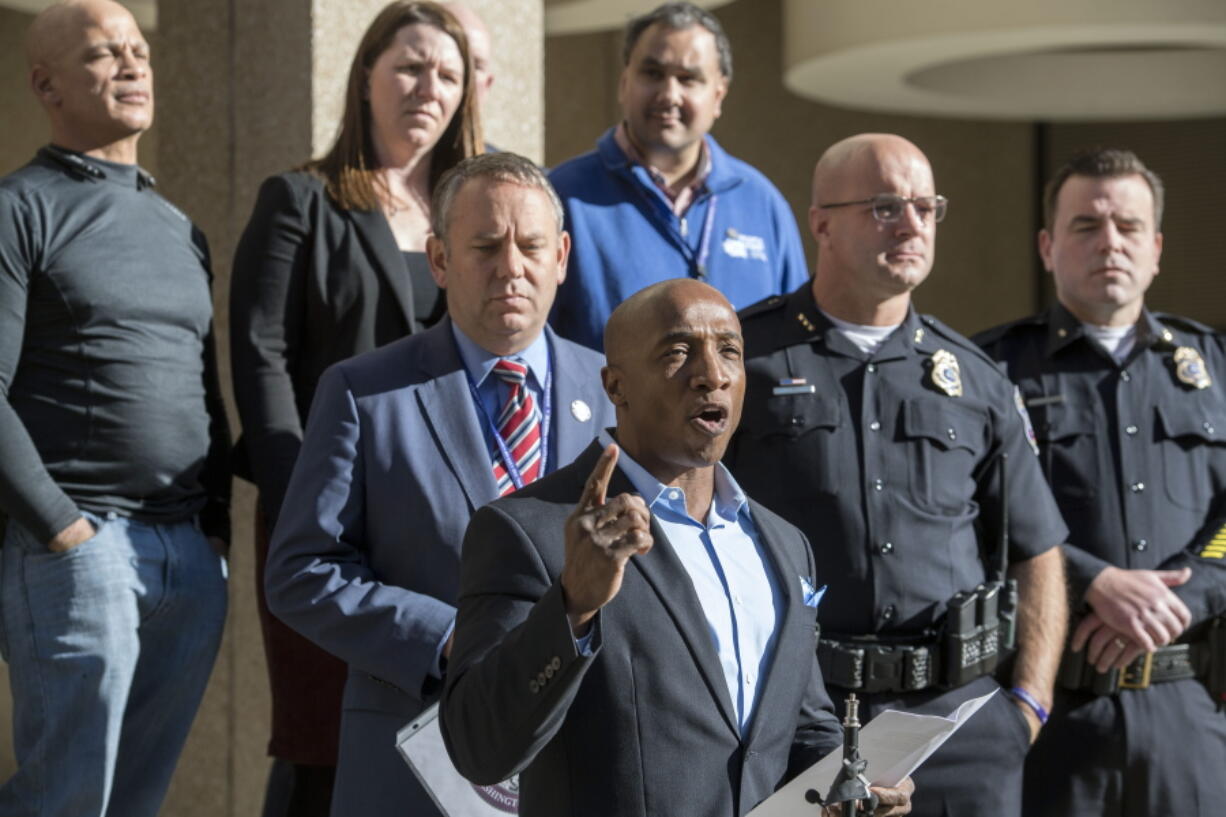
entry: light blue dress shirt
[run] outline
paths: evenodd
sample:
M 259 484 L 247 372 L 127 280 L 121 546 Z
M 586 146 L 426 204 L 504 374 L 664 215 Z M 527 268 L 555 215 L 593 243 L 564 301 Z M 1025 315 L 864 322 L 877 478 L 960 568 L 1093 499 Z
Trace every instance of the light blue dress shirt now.
M 784 602 L 774 569 L 750 513 L 746 497 L 722 463 L 715 466 L 715 496 L 705 524 L 688 515 L 683 489 L 663 485 L 622 450 L 617 464 L 643 499 L 688 573 L 708 623 L 708 627 L 724 673 L 727 687 L 744 735 L 760 698 L 762 684 L 771 666 L 777 635 L 777 625 L 782 620 Z M 605 430 L 598 437 L 605 448 L 614 441 Z
M 478 411 L 478 423 L 482 427 L 491 462 L 497 448 L 491 423 L 495 422 L 510 393 L 510 386 L 498 376 L 492 374 L 493 367 L 501 358 L 487 351 L 465 335 L 452 320 L 451 327 L 461 359 L 471 380 L 475 385 L 482 404 Z M 529 371 L 526 384 L 543 416 L 545 406 L 544 391 L 550 369 L 550 352 L 548 340 L 543 330 L 530 346 L 507 359 L 527 366 Z M 542 475 L 557 468 L 547 439 L 542 437 L 543 464 Z M 542 433 L 552 430 L 543 428 Z M 480 408 L 486 412 L 483 417 Z

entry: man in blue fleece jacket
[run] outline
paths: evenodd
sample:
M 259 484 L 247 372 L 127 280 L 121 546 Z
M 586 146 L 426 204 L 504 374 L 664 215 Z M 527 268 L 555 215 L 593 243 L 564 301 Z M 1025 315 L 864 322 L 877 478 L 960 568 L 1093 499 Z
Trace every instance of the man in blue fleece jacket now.
M 781 194 L 758 170 L 724 152 L 709 134 L 732 78 L 731 47 L 716 17 L 689 3 L 669 3 L 629 22 L 625 33 L 624 66 L 617 92 L 624 120 L 601 137 L 595 150 L 561 164 L 549 176 L 562 199 L 573 244 L 567 279 L 558 293 L 550 323 L 564 337 L 601 350 L 604 325 L 612 310 L 633 292 L 667 278 L 694 277 L 715 286 L 738 309 L 772 295 L 791 291 L 807 279 L 807 269 L 795 218 Z

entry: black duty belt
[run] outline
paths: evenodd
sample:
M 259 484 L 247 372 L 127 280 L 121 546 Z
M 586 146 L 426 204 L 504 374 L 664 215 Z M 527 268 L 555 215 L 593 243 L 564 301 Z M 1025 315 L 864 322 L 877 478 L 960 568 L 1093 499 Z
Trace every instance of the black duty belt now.
M 917 691 L 937 686 L 939 681 L 940 654 L 937 643 L 905 644 L 866 643 L 823 639 L 819 640 L 817 652 L 824 682 L 850 690 L 869 692 L 890 692 Z
M 1112 694 L 1123 689 L 1144 690 L 1153 684 L 1188 679 L 1209 680 L 1213 662 L 1211 646 L 1207 640 L 1194 643 L 1178 643 L 1162 647 L 1153 652 L 1142 655 L 1121 670 L 1112 669 L 1105 673 L 1100 673 L 1086 659 L 1084 650 L 1076 653 L 1066 650 L 1060 666 L 1058 683 L 1066 689 L 1090 692 L 1099 695 Z

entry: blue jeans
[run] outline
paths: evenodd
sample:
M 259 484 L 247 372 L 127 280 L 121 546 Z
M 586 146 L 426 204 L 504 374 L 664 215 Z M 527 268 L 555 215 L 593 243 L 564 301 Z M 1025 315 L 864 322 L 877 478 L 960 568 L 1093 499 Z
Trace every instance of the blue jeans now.
M 14 743 L 18 770 L 0 789 L 0 817 L 156 817 L 205 688 L 220 644 L 227 602 L 226 566 L 194 523 L 147 524 L 108 514 L 104 518 L 85 514 L 98 530 L 94 537 L 66 552 L 52 553 L 21 525 L 10 519 L 0 557 L 0 652 L 8 663 L 13 699 Z

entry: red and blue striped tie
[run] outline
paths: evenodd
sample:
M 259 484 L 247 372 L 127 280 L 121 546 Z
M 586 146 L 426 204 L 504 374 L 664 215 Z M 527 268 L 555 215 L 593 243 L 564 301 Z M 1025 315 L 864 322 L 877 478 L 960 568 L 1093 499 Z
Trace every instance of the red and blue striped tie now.
M 527 366 L 507 359 L 499 359 L 492 371 L 510 387 L 510 392 L 496 422 L 499 432 L 525 486 L 540 477 L 541 453 L 541 418 L 534 395 L 525 386 Z M 501 453 L 496 453 L 493 463 L 493 472 L 499 495 L 503 496 L 517 489 L 503 461 Z

